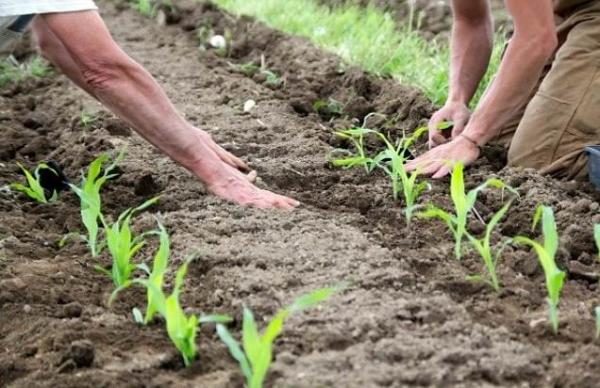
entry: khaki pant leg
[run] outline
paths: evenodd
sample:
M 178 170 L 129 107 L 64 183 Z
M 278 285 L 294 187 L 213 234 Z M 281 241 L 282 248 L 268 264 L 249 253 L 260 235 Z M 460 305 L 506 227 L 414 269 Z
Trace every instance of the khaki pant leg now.
M 583 178 L 587 175 L 585 146 L 600 143 L 600 9 L 594 8 L 577 13 L 567 19 L 561 28 L 568 31 L 566 39 L 558 51 L 553 66 L 542 82 L 537 92 L 528 105 L 513 138 L 508 155 L 508 165 L 535 168 L 546 174 L 567 178 Z

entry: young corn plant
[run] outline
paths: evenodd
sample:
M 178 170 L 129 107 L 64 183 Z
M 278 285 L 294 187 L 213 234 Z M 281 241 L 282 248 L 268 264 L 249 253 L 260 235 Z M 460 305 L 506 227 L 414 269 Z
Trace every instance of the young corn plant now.
M 26 177 L 27 182 L 27 186 L 20 183 L 12 183 L 10 187 L 15 190 L 24 194 L 39 203 L 46 204 L 55 201 L 58 197 L 58 193 L 54 190 L 52 194 L 48 199 L 46 191 L 41 182 L 41 170 L 48 170 L 54 174 L 59 175 L 56 171 L 45 163 L 40 163 L 35 169 L 33 173 L 32 173 L 20 163 L 17 163 Z
M 164 278 L 168 268 L 168 263 L 171 251 L 169 235 L 163 225 L 159 221 L 159 229 L 158 233 L 160 242 L 159 247 L 154 257 L 152 271 L 144 262 L 137 267 L 141 269 L 148 275 L 147 281 L 157 289 L 162 291 L 163 289 Z M 147 324 L 150 322 L 159 311 L 159 305 L 155 298 L 155 292 L 148 288 L 147 291 L 147 305 L 144 318 L 141 318 L 141 313 L 137 310 L 134 309 L 134 315 L 138 323 Z
M 282 331 L 286 319 L 291 315 L 314 306 L 330 298 L 339 289 L 335 288 L 324 288 L 300 297 L 291 305 L 277 313 L 267 326 L 261 336 L 259 332 L 255 318 L 251 310 L 245 307 L 243 312 L 242 345 L 236 341 L 225 326 L 217 323 L 217 333 L 229 350 L 231 355 L 239 364 L 246 381 L 246 387 L 251 388 L 262 388 L 273 358 L 273 344 Z
M 131 283 L 133 273 L 137 267 L 133 262 L 133 259 L 138 252 L 145 244 L 145 234 L 134 236 L 130 226 L 131 220 L 135 213 L 139 212 L 151 206 L 157 202 L 159 198 L 155 197 L 145 202 L 136 208 L 128 209 L 122 213 L 114 223 L 110 225 L 105 221 L 104 216 L 100 213 L 100 218 L 105 230 L 107 246 L 112 258 L 112 265 L 110 270 L 97 266 L 97 269 L 111 277 L 114 283 L 117 288 L 127 285 Z
M 366 135 L 378 133 L 376 131 L 362 127 L 357 127 L 335 133 L 340 138 L 349 140 L 353 145 L 356 151 L 355 155 L 346 150 L 338 149 L 334 151 L 347 153 L 348 156 L 340 158 L 335 158 L 331 160 L 332 166 L 348 169 L 356 167 L 364 167 L 367 173 L 370 173 L 376 165 L 373 158 L 367 156 L 364 144 Z
M 81 207 L 81 215 L 82 221 L 87 231 L 87 236 L 80 236 L 88 245 L 93 258 L 97 257 L 102 248 L 98 242 L 99 229 L 99 224 L 102 215 L 100 190 L 105 183 L 116 176 L 111 173 L 122 158 L 124 154 L 122 151 L 113 162 L 104 169 L 105 164 L 111 159 L 107 154 L 102 154 L 91 163 L 88 169 L 87 176 L 83 177 L 81 185 L 77 186 L 70 184 L 71 189 L 75 192 L 80 199 Z M 61 247 L 71 235 L 68 235 L 60 241 Z
M 485 234 L 481 239 L 477 239 L 467 232 L 466 234 L 472 245 L 477 251 L 481 257 L 488 272 L 489 280 L 486 280 L 493 288 L 497 293 L 500 289 L 500 285 L 497 274 L 496 268 L 503 249 L 511 240 L 508 240 L 502 244 L 501 248 L 494 252 L 491 242 L 492 233 L 495 228 L 508 211 L 513 201 L 509 201 L 495 214 L 486 226 Z M 483 276 L 471 276 L 470 279 L 475 280 L 482 280 Z
M 200 316 L 192 315 L 186 315 L 180 303 L 179 299 L 187 273 L 189 264 L 196 258 L 191 256 L 181 265 L 176 274 L 175 281 L 172 293 L 167 296 L 157 282 L 149 279 L 134 279 L 130 283 L 136 283 L 142 285 L 147 289 L 149 297 L 148 303 L 151 303 L 155 312 L 153 314 L 157 312 L 164 318 L 168 335 L 174 345 L 180 353 L 186 366 L 189 366 L 197 358 L 198 352 L 196 341 L 198 331 L 200 324 L 213 323 L 224 324 L 232 321 L 231 317 L 223 315 L 204 315 Z M 130 285 L 126 284 L 115 291 L 111 297 L 111 301 L 116 297 L 116 293 Z
M 512 188 L 499 179 L 495 178 L 490 178 L 479 186 L 466 193 L 464 179 L 464 165 L 461 163 L 455 163 L 453 167 L 450 190 L 452 199 L 454 206 L 454 215 L 433 205 L 429 205 L 427 209 L 419 214 L 419 217 L 428 219 L 435 218 L 442 220 L 447 226 L 453 234 L 455 241 L 454 253 L 457 260 L 462 259 L 462 242 L 467 233 L 467 223 L 469 214 L 473 211 L 479 192 L 489 187 L 505 190 L 506 189 L 518 197 L 518 193 Z
M 421 182 L 417 181 L 419 174 L 418 170 L 408 174 L 405 168 L 405 164 L 410 155 L 410 148 L 423 134 L 427 132 L 427 127 L 417 129 L 410 137 L 403 137 L 396 146 L 383 134 L 377 133 L 386 145 L 386 149 L 374 158 L 373 163 L 384 171 L 391 180 L 393 196 L 396 201 L 401 193 L 405 203 L 405 216 L 407 227 L 411 222 L 418 198 L 429 186 L 427 182 Z
M 536 251 L 537 255 L 545 274 L 548 296 L 547 300 L 549 309 L 549 319 L 555 335 L 558 331 L 559 323 L 558 308 L 561 291 L 563 287 L 566 274 L 558 268 L 555 261 L 555 257 L 558 249 L 559 239 L 557 228 L 552 208 L 547 206 L 539 205 L 534 216 L 533 230 L 541 220 L 542 225 L 543 245 L 526 237 L 519 236 L 514 239 L 516 243 L 527 245 L 531 247 Z
M 92 125 L 99 120 L 99 117 L 94 114 L 83 111 L 80 114 L 79 122 L 83 127 L 83 128 L 87 129 L 91 128 Z
M 40 57 L 36 57 L 27 63 L 19 63 L 12 55 L 8 59 L 0 61 L 0 87 L 13 83 L 17 83 L 30 78 L 42 78 L 48 75 L 51 71 L 46 61 Z

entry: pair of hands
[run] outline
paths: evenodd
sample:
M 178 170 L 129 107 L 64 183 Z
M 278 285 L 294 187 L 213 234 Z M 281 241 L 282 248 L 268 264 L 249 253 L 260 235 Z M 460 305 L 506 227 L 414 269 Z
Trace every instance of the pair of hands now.
M 470 117 L 471 113 L 465 104 L 453 102 L 448 102 L 445 106 L 434 114 L 429 123 L 429 151 L 406 164 L 407 171 L 419 171 L 421 174 L 431 176 L 434 178 L 441 178 L 449 174 L 456 162 L 462 162 L 465 166 L 472 163 L 480 156 L 480 150 L 478 146 L 464 137 L 459 136 L 465 129 Z M 445 121 L 452 122 L 453 126 L 450 133 L 438 130 L 439 126 Z
M 434 178 L 441 178 L 449 174 L 454 163 L 461 162 L 465 165 L 471 164 L 479 157 L 480 151 L 478 147 L 470 141 L 460 136 L 467 124 L 471 114 L 470 110 L 462 103 L 449 102 L 444 107 L 434 114 L 429 123 L 429 151 L 406 164 L 406 170 L 411 171 L 417 170 L 424 175 L 430 175 Z M 299 201 L 258 188 L 253 183 L 257 176 L 256 172 L 250 170 L 246 163 L 217 144 L 206 132 L 198 130 L 198 134 L 201 139 L 218 157 L 221 164 L 220 173 L 217 178 L 209 182 L 205 182 L 209 191 L 219 197 L 240 205 L 261 208 L 276 208 L 290 210 L 298 206 Z M 449 121 L 454 124 L 450 134 L 437 129 L 443 121 Z

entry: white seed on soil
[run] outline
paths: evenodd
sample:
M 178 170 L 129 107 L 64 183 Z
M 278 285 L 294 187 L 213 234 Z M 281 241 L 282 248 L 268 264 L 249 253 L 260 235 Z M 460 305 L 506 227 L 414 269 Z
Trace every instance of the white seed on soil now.
M 245 102 L 243 107 L 243 111 L 247 113 L 251 111 L 256 105 L 256 103 L 254 100 L 250 99 Z
M 222 49 L 226 48 L 227 44 L 225 37 L 221 35 L 213 35 L 208 41 L 211 47 L 212 47 L 216 49 Z

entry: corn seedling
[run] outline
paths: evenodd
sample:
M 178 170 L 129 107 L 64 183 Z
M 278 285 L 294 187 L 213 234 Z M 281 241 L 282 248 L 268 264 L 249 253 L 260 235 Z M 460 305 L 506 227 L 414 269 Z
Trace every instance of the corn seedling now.
M 97 257 L 101 250 L 101 248 L 98 243 L 99 224 L 101 217 L 101 202 L 100 191 L 103 185 L 110 179 L 117 176 L 111 173 L 122 158 L 124 154 L 122 151 L 113 162 L 107 167 L 103 168 L 110 158 L 105 154 L 101 155 L 92 162 L 88 169 L 87 176 L 83 177 L 80 187 L 71 184 L 70 188 L 80 197 L 82 221 L 87 231 L 87 236 L 82 236 L 82 238 L 89 246 L 92 257 Z M 61 247 L 71 235 L 68 235 L 60 241 Z
M 26 177 L 27 182 L 27 186 L 20 183 L 13 183 L 10 187 L 17 191 L 25 194 L 30 198 L 40 203 L 44 204 L 55 201 L 59 195 L 54 190 L 49 199 L 45 190 L 41 183 L 41 170 L 48 170 L 56 175 L 59 175 L 56 171 L 45 163 L 40 163 L 35 169 L 33 173 L 32 173 L 20 163 L 17 163 Z
M 159 238 L 160 240 L 159 247 L 154 257 L 152 270 L 149 269 L 148 266 L 143 263 L 137 266 L 149 275 L 147 281 L 159 290 L 163 290 L 164 277 L 167 271 L 170 254 L 170 239 L 168 234 L 163 225 L 159 222 Z M 152 320 L 157 312 L 159 312 L 159 307 L 154 294 L 156 294 L 149 289 L 147 289 L 147 304 L 145 316 L 142 320 L 141 313 L 134 311 L 134 316 L 137 316 L 136 320 L 140 323 L 147 324 Z
M 90 113 L 85 112 L 81 112 L 80 117 L 80 124 L 86 129 L 90 128 L 92 124 L 98 120 L 98 117 Z
M 594 237 L 596 245 L 598 252 L 598 256 L 600 259 L 600 224 L 596 224 L 594 228 Z
M 243 314 L 242 345 L 235 340 L 226 327 L 221 324 L 217 324 L 217 333 L 229 350 L 231 355 L 239 364 L 246 381 L 246 387 L 251 388 L 262 388 L 273 358 L 273 344 L 282 331 L 286 319 L 291 315 L 314 306 L 330 298 L 339 289 L 335 288 L 325 288 L 299 297 L 293 304 L 277 313 L 267 326 L 261 336 L 258 330 L 257 323 L 251 310 L 244 306 Z
M 464 167 L 462 163 L 455 163 L 453 169 L 451 179 L 451 196 L 454 206 L 454 215 L 431 204 L 424 212 L 419 214 L 419 217 L 426 218 L 437 218 L 443 221 L 448 227 L 454 236 L 455 242 L 455 256 L 459 261 L 462 257 L 462 242 L 467 232 L 467 223 L 469 214 L 473 211 L 479 192 L 489 187 L 497 188 L 502 190 L 507 189 L 518 197 L 518 193 L 499 179 L 495 178 L 490 178 L 482 184 L 467 193 L 465 192 L 464 175 Z
M 549 309 L 549 318 L 554 333 L 558 332 L 559 323 L 558 312 L 558 305 L 566 274 L 558 268 L 555 261 L 555 257 L 558 249 L 559 239 L 554 214 L 552 208 L 545 206 L 539 205 L 534 216 L 533 226 L 534 230 L 541 219 L 542 224 L 543 244 L 528 238 L 520 236 L 513 240 L 518 243 L 528 245 L 536 251 L 537 255 L 545 274 L 548 296 L 547 300 Z
M 427 127 L 417 129 L 410 138 L 405 136 L 394 145 L 385 135 L 378 133 L 378 135 L 385 143 L 386 149 L 376 156 L 373 163 L 379 167 L 387 174 L 391 181 L 392 185 L 392 190 L 394 199 L 398 199 L 401 192 L 405 203 L 405 217 L 407 225 L 410 225 L 417 200 L 421 193 L 427 189 L 429 183 L 417 181 L 419 173 L 416 169 L 413 173 L 408 173 L 405 168 L 405 164 L 410 155 L 410 148 L 423 134 L 427 132 Z
M 318 113 L 323 119 L 328 120 L 333 118 L 342 116 L 343 112 L 343 107 L 342 103 L 332 98 L 325 100 L 318 100 L 313 103 L 313 107 L 314 111 Z
M 332 166 L 348 169 L 360 166 L 364 167 L 367 173 L 371 172 L 375 166 L 374 159 L 367 156 L 364 144 L 365 136 L 376 133 L 376 131 L 362 127 L 356 127 L 347 130 L 336 132 L 337 136 L 343 139 L 349 140 L 353 145 L 357 153 L 353 154 L 344 149 L 337 149 L 333 152 L 342 152 L 348 154 L 348 156 L 340 158 L 335 158 L 331 160 Z
M 149 279 L 135 279 L 124 285 L 116 290 L 111 297 L 111 301 L 115 299 L 117 293 L 133 283 L 140 284 L 147 288 L 153 308 L 157 312 L 165 319 L 168 336 L 181 354 L 185 365 L 188 366 L 196 359 L 198 352 L 196 341 L 199 325 L 207 323 L 228 323 L 232 320 L 229 316 L 221 315 L 205 315 L 199 316 L 193 315 L 187 316 L 181 305 L 179 299 L 190 262 L 196 258 L 191 256 L 181 265 L 176 274 L 174 287 L 172 292 L 169 296 L 165 295 L 164 291 L 158 286 L 156 282 Z
M 256 65 L 253 61 L 238 65 L 232 63 L 228 63 L 233 69 L 243 74 L 248 77 L 252 77 L 257 74 L 262 74 L 265 78 L 265 84 L 272 86 L 277 86 L 281 85 L 283 81 L 279 75 L 273 71 L 267 68 L 264 55 L 261 55 L 261 62 L 260 66 Z
M 156 203 L 159 198 L 157 197 L 149 200 L 138 207 L 124 211 L 112 225 L 108 225 L 101 213 L 100 218 L 105 230 L 107 246 L 112 258 L 112 266 L 110 271 L 100 267 L 96 267 L 97 269 L 111 277 L 116 287 L 121 287 L 130 283 L 132 279 L 132 275 L 137 266 L 132 261 L 138 252 L 145 244 L 144 238 L 145 234 L 134 236 L 130 226 L 131 220 L 134 214 L 143 210 Z
M 510 208 L 512 201 L 510 201 L 501 208 L 492 218 L 486 226 L 485 234 L 482 239 L 477 239 L 467 232 L 466 234 L 472 245 L 477 251 L 483 260 L 489 276 L 489 281 L 486 281 L 494 288 L 495 292 L 500 290 L 500 286 L 497 275 L 496 268 L 503 249 L 511 240 L 504 242 L 499 250 L 493 251 L 491 244 L 491 237 L 494 229 Z M 482 276 L 471 276 L 470 279 L 475 280 L 481 280 Z
M 50 71 L 50 69 L 44 60 L 40 57 L 36 57 L 32 60 L 26 63 L 19 63 L 14 57 L 10 56 L 9 58 L 0 62 L 0 87 L 4 86 L 11 83 L 17 83 L 30 78 L 41 78 L 47 75 Z

